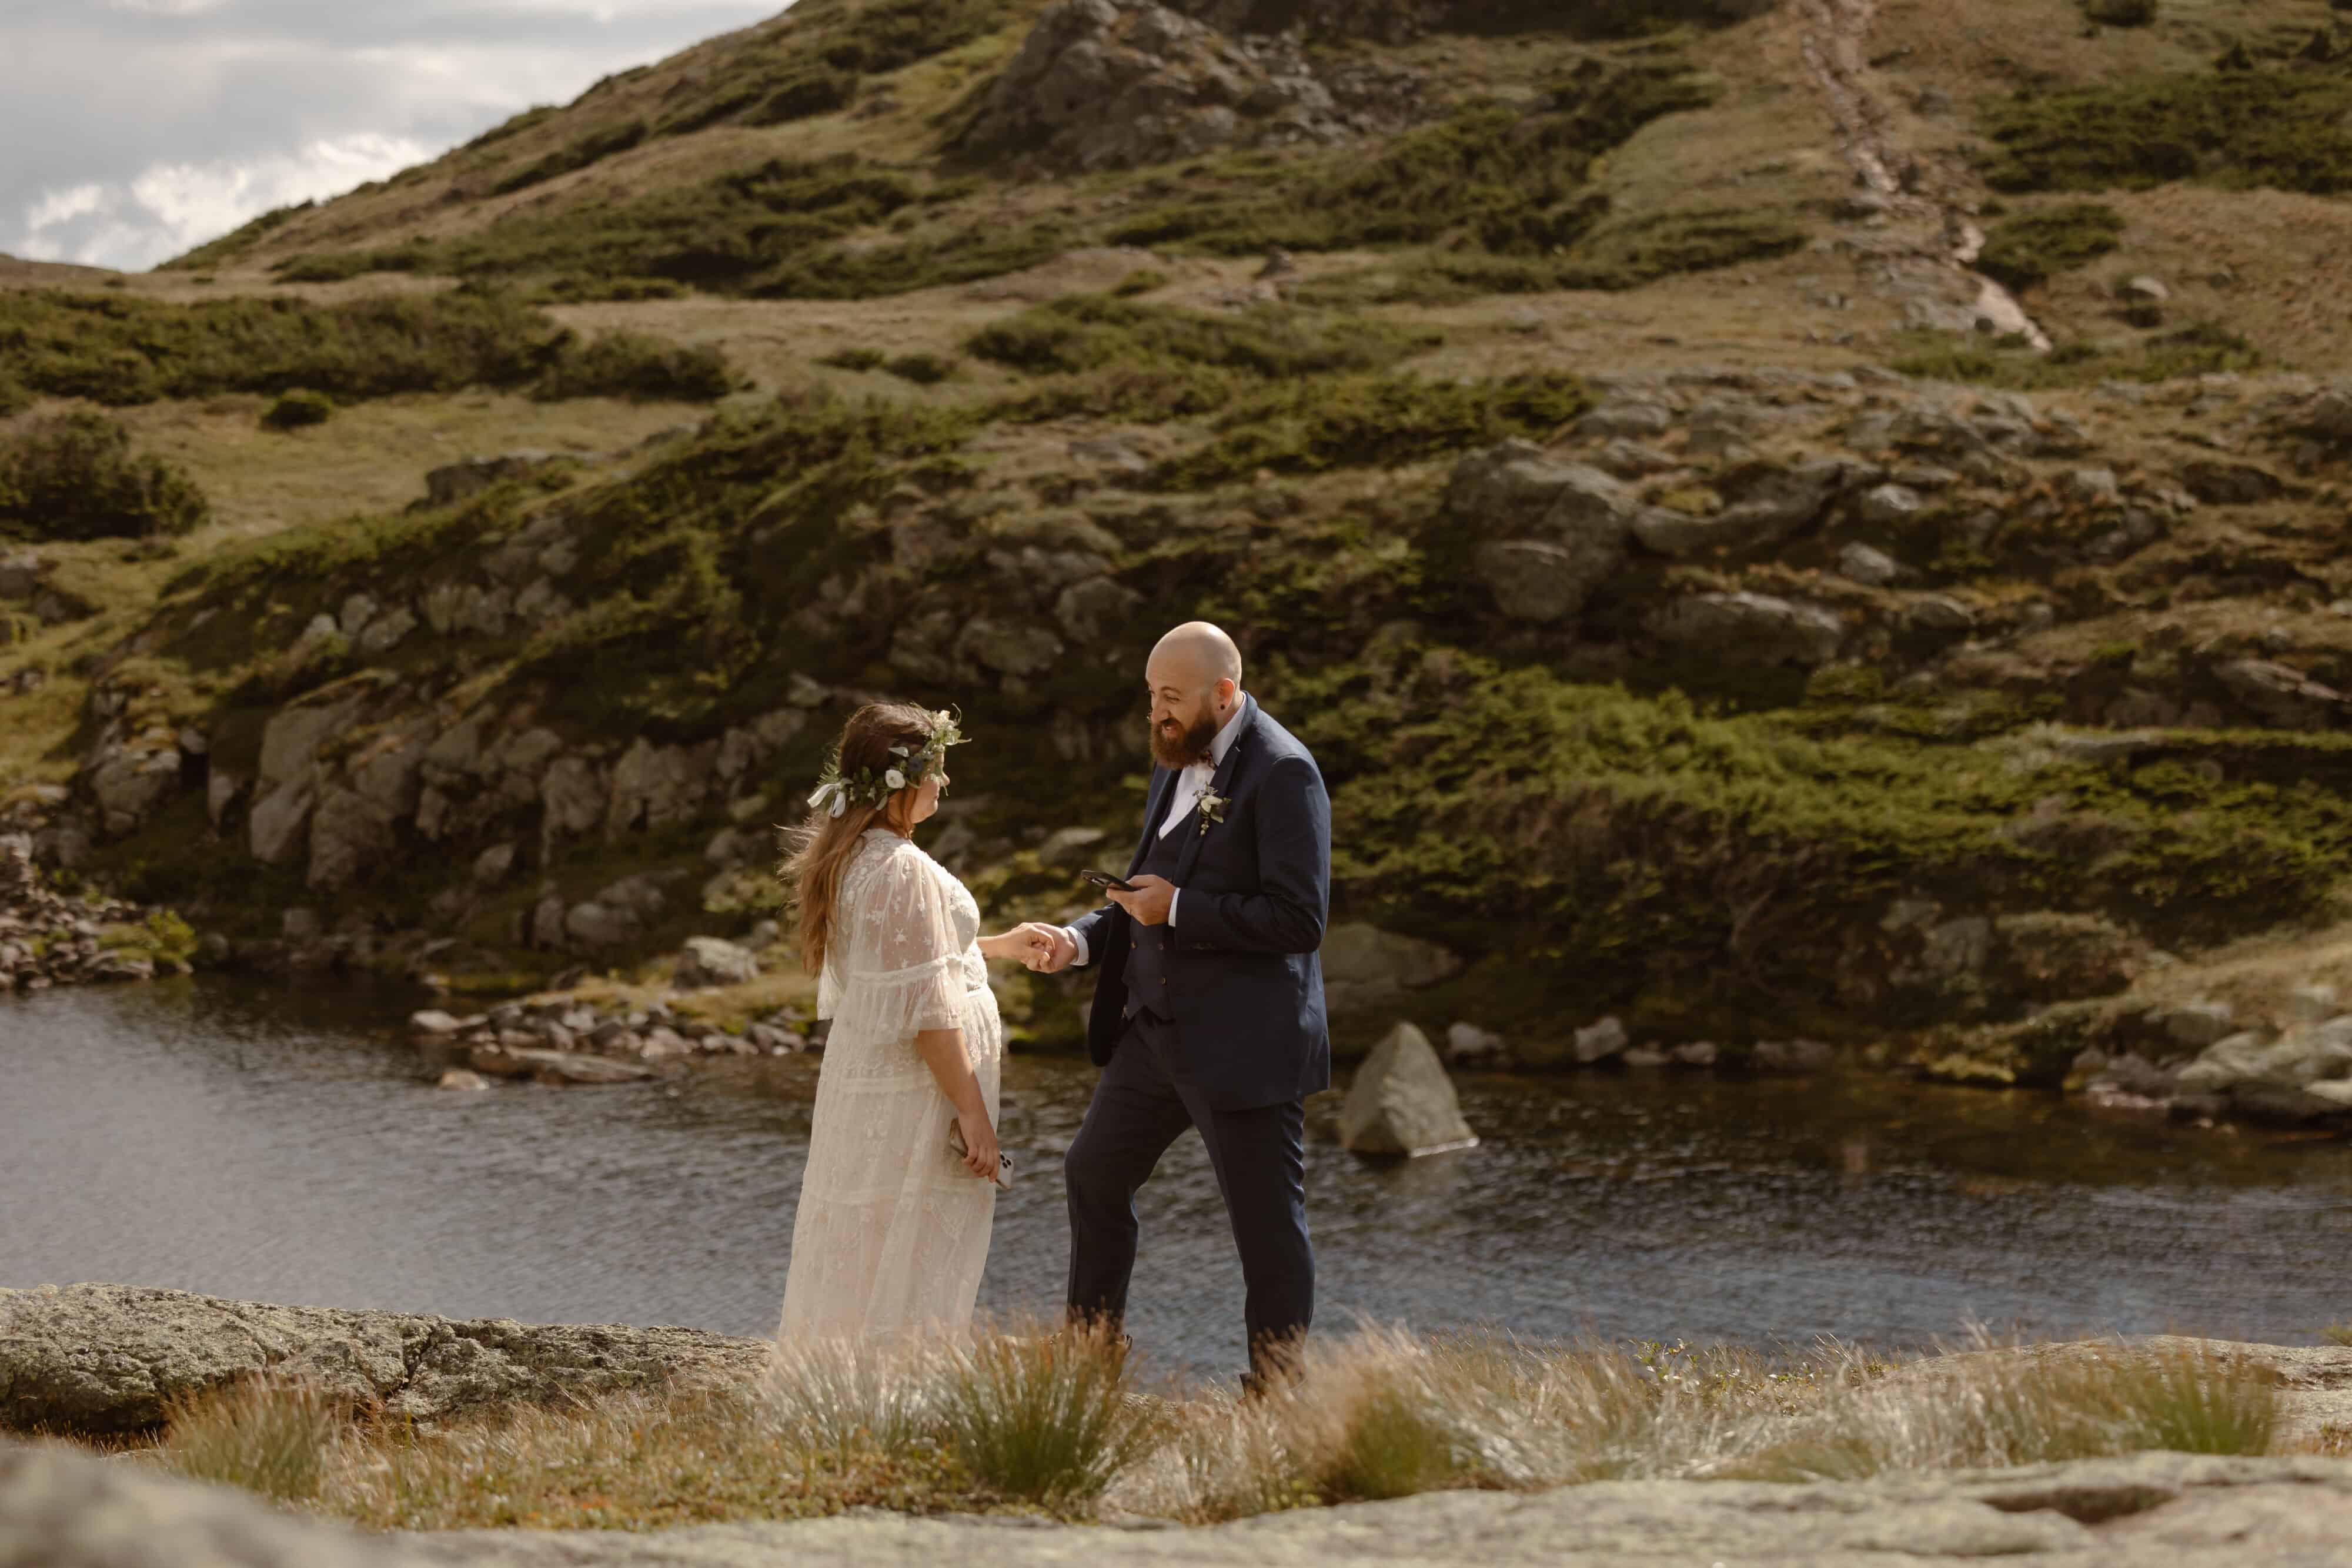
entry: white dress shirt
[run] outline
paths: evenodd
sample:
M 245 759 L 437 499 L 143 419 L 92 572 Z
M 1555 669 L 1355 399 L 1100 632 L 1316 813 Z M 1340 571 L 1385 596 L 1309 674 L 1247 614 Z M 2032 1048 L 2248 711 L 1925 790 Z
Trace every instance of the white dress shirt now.
M 1248 705 L 1243 700 L 1213 739 L 1208 757 L 1185 768 L 1178 774 L 1169 808 L 1158 829 L 1158 836 L 1164 838 L 1187 818 L 1209 789 L 1216 771 L 1232 747 Z M 1064 928 L 1076 947 L 1077 955 L 1073 967 L 1084 967 L 1091 963 L 1086 938 L 1074 929 Z M 1175 926 L 1181 889 L 1172 892 L 1167 925 Z

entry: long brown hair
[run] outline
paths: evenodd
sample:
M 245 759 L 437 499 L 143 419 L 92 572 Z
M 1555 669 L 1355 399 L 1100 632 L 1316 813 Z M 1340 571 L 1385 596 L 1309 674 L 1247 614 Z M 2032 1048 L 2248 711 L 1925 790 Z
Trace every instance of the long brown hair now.
M 811 975 L 823 971 L 842 878 L 866 830 L 878 825 L 901 830 L 924 779 L 915 779 L 878 806 L 850 800 L 840 816 L 833 815 L 829 807 L 813 807 L 801 825 L 786 833 L 786 857 L 782 872 L 796 906 L 802 960 Z M 919 749 L 932 735 L 932 716 L 908 704 L 869 704 L 850 716 L 839 743 L 838 766 L 845 777 L 869 768 L 877 776 L 894 764 L 893 746 Z

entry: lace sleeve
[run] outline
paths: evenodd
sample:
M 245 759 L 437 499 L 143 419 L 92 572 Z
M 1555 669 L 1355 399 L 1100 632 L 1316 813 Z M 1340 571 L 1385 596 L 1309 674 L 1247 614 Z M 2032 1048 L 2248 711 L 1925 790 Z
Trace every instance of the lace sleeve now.
M 946 890 L 921 854 L 904 851 L 893 853 L 855 887 L 845 888 L 833 943 L 841 967 L 820 989 L 830 994 L 835 1034 L 876 1040 L 904 1040 L 924 1030 L 961 1028 L 965 988 L 961 949 Z

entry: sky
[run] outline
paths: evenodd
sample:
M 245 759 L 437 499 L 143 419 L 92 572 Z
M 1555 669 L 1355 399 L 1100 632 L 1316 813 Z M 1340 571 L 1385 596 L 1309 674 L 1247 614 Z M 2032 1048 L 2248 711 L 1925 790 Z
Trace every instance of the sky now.
M 602 77 L 779 13 L 789 0 L 0 0 L 0 253 L 141 271 L 282 204 L 331 196 L 431 158 L 531 104 L 569 101 Z

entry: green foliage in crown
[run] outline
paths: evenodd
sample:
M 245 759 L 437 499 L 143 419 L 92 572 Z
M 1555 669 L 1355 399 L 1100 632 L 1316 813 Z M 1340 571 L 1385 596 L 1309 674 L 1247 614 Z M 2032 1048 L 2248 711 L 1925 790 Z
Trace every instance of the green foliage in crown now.
M 898 791 L 917 788 L 934 776 L 943 774 L 947 750 L 969 738 L 960 729 L 960 711 L 952 708 L 929 714 L 929 737 L 919 748 L 902 744 L 891 747 L 892 764 L 880 768 L 868 767 L 844 774 L 837 747 L 808 801 L 810 808 L 840 818 L 852 803 L 878 808 Z

